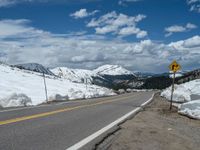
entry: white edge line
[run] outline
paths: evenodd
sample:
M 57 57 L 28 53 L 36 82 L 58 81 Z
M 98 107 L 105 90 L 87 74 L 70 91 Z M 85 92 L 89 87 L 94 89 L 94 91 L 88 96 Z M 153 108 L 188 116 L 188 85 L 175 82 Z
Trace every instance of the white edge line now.
M 104 127 L 98 131 L 87 137 L 79 142 L 68 148 L 65 150 L 77 150 L 81 148 L 99 136 L 112 128 L 120 123 L 124 121 L 131 116 L 139 112 L 142 108 L 143 107 L 152 101 L 154 96 L 154 93 L 153 93 L 150 99 L 145 102 L 139 107 L 136 108 L 130 112 L 121 117 L 115 121 Z
M 142 104 L 141 107 L 143 107 L 150 103 L 152 101 L 155 94 L 156 93 L 153 93 L 150 99 Z

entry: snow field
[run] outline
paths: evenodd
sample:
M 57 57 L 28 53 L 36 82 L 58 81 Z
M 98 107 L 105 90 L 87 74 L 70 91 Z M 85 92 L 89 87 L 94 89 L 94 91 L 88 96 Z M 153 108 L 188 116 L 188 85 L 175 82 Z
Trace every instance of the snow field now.
M 28 105 L 37 105 L 46 102 L 46 98 L 45 94 L 44 83 L 42 74 L 29 71 L 24 71 L 19 69 L 4 65 L 0 65 L 0 106 L 5 107 L 12 107 Z M 82 83 L 75 83 L 66 79 L 54 78 L 56 77 L 50 76 L 46 76 L 46 80 L 48 96 L 48 100 L 67 100 L 80 99 L 96 97 L 104 96 L 115 95 L 115 94 L 112 90 L 94 85 L 89 85 L 91 84 L 86 85 Z

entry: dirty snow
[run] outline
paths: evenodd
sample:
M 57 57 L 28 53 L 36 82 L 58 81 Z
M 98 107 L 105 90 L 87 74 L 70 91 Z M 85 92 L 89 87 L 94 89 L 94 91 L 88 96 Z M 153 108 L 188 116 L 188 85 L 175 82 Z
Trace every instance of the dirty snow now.
M 192 101 L 182 104 L 181 106 L 180 104 L 179 111 L 177 111 L 181 114 L 186 115 L 192 118 L 196 119 L 200 119 L 200 100 L 194 100 L 196 101 Z
M 175 85 L 174 87 L 173 102 L 183 103 L 184 102 L 190 101 L 191 99 L 190 94 L 191 96 L 191 91 L 183 85 Z M 168 101 L 169 100 L 171 99 L 171 88 L 173 87 L 170 87 L 166 89 L 161 93 L 161 96 L 165 97 Z

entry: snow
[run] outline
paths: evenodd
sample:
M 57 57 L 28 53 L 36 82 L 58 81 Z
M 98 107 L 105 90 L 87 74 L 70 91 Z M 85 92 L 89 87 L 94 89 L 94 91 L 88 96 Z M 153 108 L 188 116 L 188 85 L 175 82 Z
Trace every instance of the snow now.
M 94 70 L 93 70 L 96 74 L 105 75 L 134 75 L 134 73 L 126 69 L 121 66 L 117 65 L 105 65 L 101 66 L 98 68 Z
M 195 80 L 185 83 L 179 85 L 175 85 L 175 89 L 173 98 L 173 102 L 183 103 L 179 106 L 179 113 L 186 115 L 192 118 L 200 119 L 200 100 L 192 100 L 191 97 L 193 95 L 199 95 L 200 97 L 200 79 L 196 79 L 198 80 Z M 170 87 L 166 89 L 161 93 L 161 96 L 165 97 L 168 100 L 170 100 L 171 94 L 171 87 Z
M 184 102 L 191 101 L 191 96 L 192 94 L 199 95 L 200 95 L 200 79 L 196 79 L 198 80 L 195 80 L 185 83 L 179 85 L 175 85 L 175 87 L 173 99 L 174 102 L 180 102 L 180 103 Z M 170 87 L 166 89 L 161 93 L 161 97 L 162 96 L 168 99 L 169 100 L 170 100 L 171 92 L 171 87 Z
M 200 100 L 194 100 L 196 101 L 191 101 L 183 104 L 179 107 L 179 111 L 177 111 L 181 114 L 186 115 L 192 118 L 196 119 L 200 119 Z
M 5 65 L 0 65 L 0 80 L 1 78 L 0 85 L 0 106 L 5 107 L 11 107 L 29 105 L 37 105 L 45 102 L 46 98 L 45 95 L 43 77 L 41 73 L 31 72 L 30 72 L 16 68 Z M 51 101 L 52 100 L 65 100 L 70 99 L 68 100 L 79 99 L 97 97 L 104 96 L 115 95 L 112 90 L 94 85 L 86 85 L 82 83 L 75 83 L 71 81 L 64 79 L 58 78 L 54 76 L 50 76 L 46 75 L 46 79 L 48 95 L 48 99 Z
M 184 102 L 190 101 L 191 99 L 190 94 L 191 96 L 191 91 L 183 85 L 175 85 L 174 88 L 173 98 L 173 102 L 183 103 Z M 161 96 L 166 98 L 168 100 L 172 99 L 171 98 L 171 88 L 173 87 L 170 87 L 166 89 L 161 93 Z
M 182 77 L 184 75 L 180 72 L 178 72 L 175 74 L 175 78 Z M 174 74 L 173 76 L 173 72 L 170 72 L 169 77 L 172 78 L 173 78 Z

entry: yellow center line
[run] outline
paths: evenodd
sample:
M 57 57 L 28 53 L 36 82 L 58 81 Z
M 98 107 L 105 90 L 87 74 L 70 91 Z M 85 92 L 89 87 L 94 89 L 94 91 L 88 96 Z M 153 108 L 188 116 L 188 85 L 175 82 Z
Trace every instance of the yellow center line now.
M 60 113 L 74 110 L 83 108 L 95 106 L 99 105 L 113 102 L 122 100 L 133 97 L 134 96 L 127 96 L 129 97 L 116 98 L 118 99 L 104 101 L 91 104 L 89 104 L 78 106 L 68 108 L 60 109 L 53 111 L 37 114 L 32 115 L 28 116 L 21 117 L 12 119 L 4 120 L 5 121 L 0 121 L 0 126 L 3 125 L 19 122 L 32 119 L 44 117 Z

